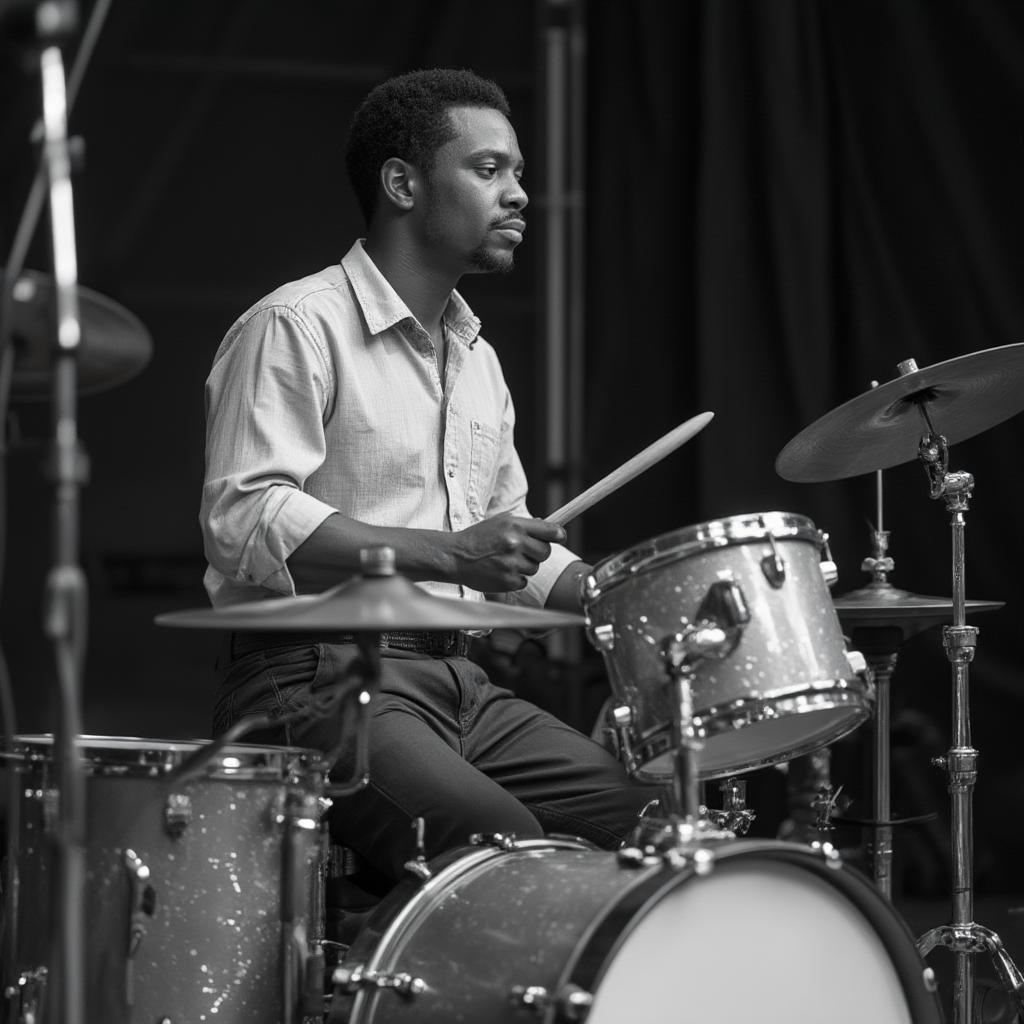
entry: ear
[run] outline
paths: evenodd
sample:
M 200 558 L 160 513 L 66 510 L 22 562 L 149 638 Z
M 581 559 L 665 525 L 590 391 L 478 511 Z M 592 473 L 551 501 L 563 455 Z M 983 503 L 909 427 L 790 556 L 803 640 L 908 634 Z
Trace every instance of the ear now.
M 385 196 L 392 205 L 403 211 L 412 210 L 418 189 L 418 173 L 413 165 L 399 158 L 389 158 L 381 165 L 380 180 Z

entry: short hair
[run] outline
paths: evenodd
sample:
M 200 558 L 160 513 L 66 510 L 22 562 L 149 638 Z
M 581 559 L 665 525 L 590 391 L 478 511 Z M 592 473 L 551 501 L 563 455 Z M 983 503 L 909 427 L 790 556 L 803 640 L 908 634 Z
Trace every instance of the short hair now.
M 369 225 L 375 211 L 378 194 L 380 168 L 387 159 L 397 157 L 413 164 L 426 174 L 430 173 L 437 150 L 456 135 L 448 111 L 454 107 L 493 108 L 509 118 L 510 108 L 506 96 L 497 84 L 470 71 L 437 68 L 419 70 L 388 79 L 374 88 L 356 111 L 350 129 L 345 157 L 349 179 L 364 217 Z

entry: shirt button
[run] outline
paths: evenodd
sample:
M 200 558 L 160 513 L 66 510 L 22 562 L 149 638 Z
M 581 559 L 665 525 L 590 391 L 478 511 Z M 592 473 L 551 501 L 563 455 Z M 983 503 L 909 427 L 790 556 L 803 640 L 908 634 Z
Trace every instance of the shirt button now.
M 454 478 L 455 474 L 455 472 L 454 468 L 448 468 L 447 473 L 448 477 L 450 478 Z
M 459 513 L 454 513 L 452 517 L 454 523 L 461 523 L 461 517 Z

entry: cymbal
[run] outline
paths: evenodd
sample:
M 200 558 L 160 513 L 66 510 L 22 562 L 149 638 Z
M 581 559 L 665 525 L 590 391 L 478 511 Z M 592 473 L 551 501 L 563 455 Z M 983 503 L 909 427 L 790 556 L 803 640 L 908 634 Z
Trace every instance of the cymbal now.
M 358 577 L 320 594 L 268 599 L 220 607 L 196 609 L 160 614 L 155 620 L 159 625 L 211 629 L 277 631 L 355 631 L 490 629 L 540 629 L 584 625 L 585 619 L 580 615 L 499 603 L 435 597 L 403 577 L 393 575 Z
M 953 604 L 951 598 L 916 594 L 896 588 L 887 582 L 873 582 L 860 589 L 834 598 L 833 603 L 841 622 L 855 628 L 883 626 L 901 626 L 906 633 L 916 632 L 952 619 Z M 1005 602 L 967 599 L 964 607 L 968 614 L 997 610 L 1004 607 Z
M 93 394 L 124 383 L 140 372 L 150 360 L 153 347 L 150 334 L 138 318 L 118 303 L 90 289 L 80 286 L 77 290 L 82 337 L 77 357 L 79 394 Z M 25 269 L 14 283 L 11 306 L 11 339 L 14 349 L 14 363 L 11 396 L 14 400 L 32 401 L 49 399 L 52 389 L 53 354 L 55 347 L 55 285 L 52 276 Z
M 917 407 L 924 407 L 936 432 L 952 444 L 976 435 L 1024 410 L 1024 342 L 968 354 L 907 373 L 866 392 L 825 414 L 790 440 L 777 457 L 775 467 L 781 478 L 796 482 L 816 482 L 840 479 L 886 468 L 917 459 L 919 439 L 928 432 Z

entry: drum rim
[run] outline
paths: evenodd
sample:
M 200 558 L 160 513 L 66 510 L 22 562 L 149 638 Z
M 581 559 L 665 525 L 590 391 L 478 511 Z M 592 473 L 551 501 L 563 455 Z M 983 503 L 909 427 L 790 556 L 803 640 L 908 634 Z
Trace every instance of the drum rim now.
M 85 773 L 92 775 L 109 774 L 151 776 L 177 767 L 189 754 L 213 743 L 209 739 L 173 740 L 144 737 L 85 734 L 76 737 Z M 248 777 L 265 778 L 280 778 L 298 773 L 325 774 L 328 766 L 322 752 L 313 748 L 234 743 L 222 747 L 193 782 L 203 778 L 225 778 L 242 781 Z M 11 763 L 28 765 L 53 762 L 54 733 L 15 734 L 11 751 L 0 751 L 0 764 Z
M 690 525 L 671 532 L 651 537 L 619 553 L 614 554 L 596 563 L 591 570 L 587 598 L 593 601 L 613 586 L 635 575 L 702 552 L 732 545 L 764 541 L 769 535 L 776 540 L 798 540 L 821 544 L 821 533 L 810 518 L 802 514 L 782 511 L 766 511 L 721 517 Z
M 943 1017 L 937 991 L 928 989 L 925 978 L 928 967 L 917 951 L 916 941 L 908 926 L 868 879 L 841 861 L 832 860 L 822 852 L 777 840 L 744 840 L 694 844 L 693 848 L 714 846 L 715 861 L 740 858 L 746 855 L 760 855 L 789 864 L 802 865 L 834 885 L 862 915 L 878 937 L 900 982 L 914 1024 L 942 1024 Z M 622 893 L 618 900 L 593 921 L 564 967 L 556 988 L 557 992 L 579 989 L 597 998 L 606 966 L 652 905 L 666 892 L 694 878 L 696 874 L 691 856 L 683 868 L 669 869 L 658 868 Z
M 815 733 L 777 754 L 766 755 L 725 767 L 716 767 L 705 773 L 698 764 L 699 778 L 709 780 L 764 768 L 820 748 L 845 736 L 861 726 L 871 714 L 871 699 L 868 687 L 858 688 L 859 677 L 848 679 L 833 679 L 811 685 L 797 692 L 788 692 L 776 698 L 755 697 L 734 700 L 724 707 L 705 709 L 695 714 L 695 721 L 702 721 L 701 738 L 710 739 L 765 722 L 821 711 L 848 709 L 851 713 L 831 729 Z M 663 783 L 673 777 L 644 771 L 645 766 L 658 757 L 671 751 L 671 724 L 665 721 L 632 743 L 633 750 L 641 760 L 634 776 L 642 781 Z M 739 716 L 746 716 L 741 726 L 736 724 Z M 771 709 L 758 713 L 769 704 Z

